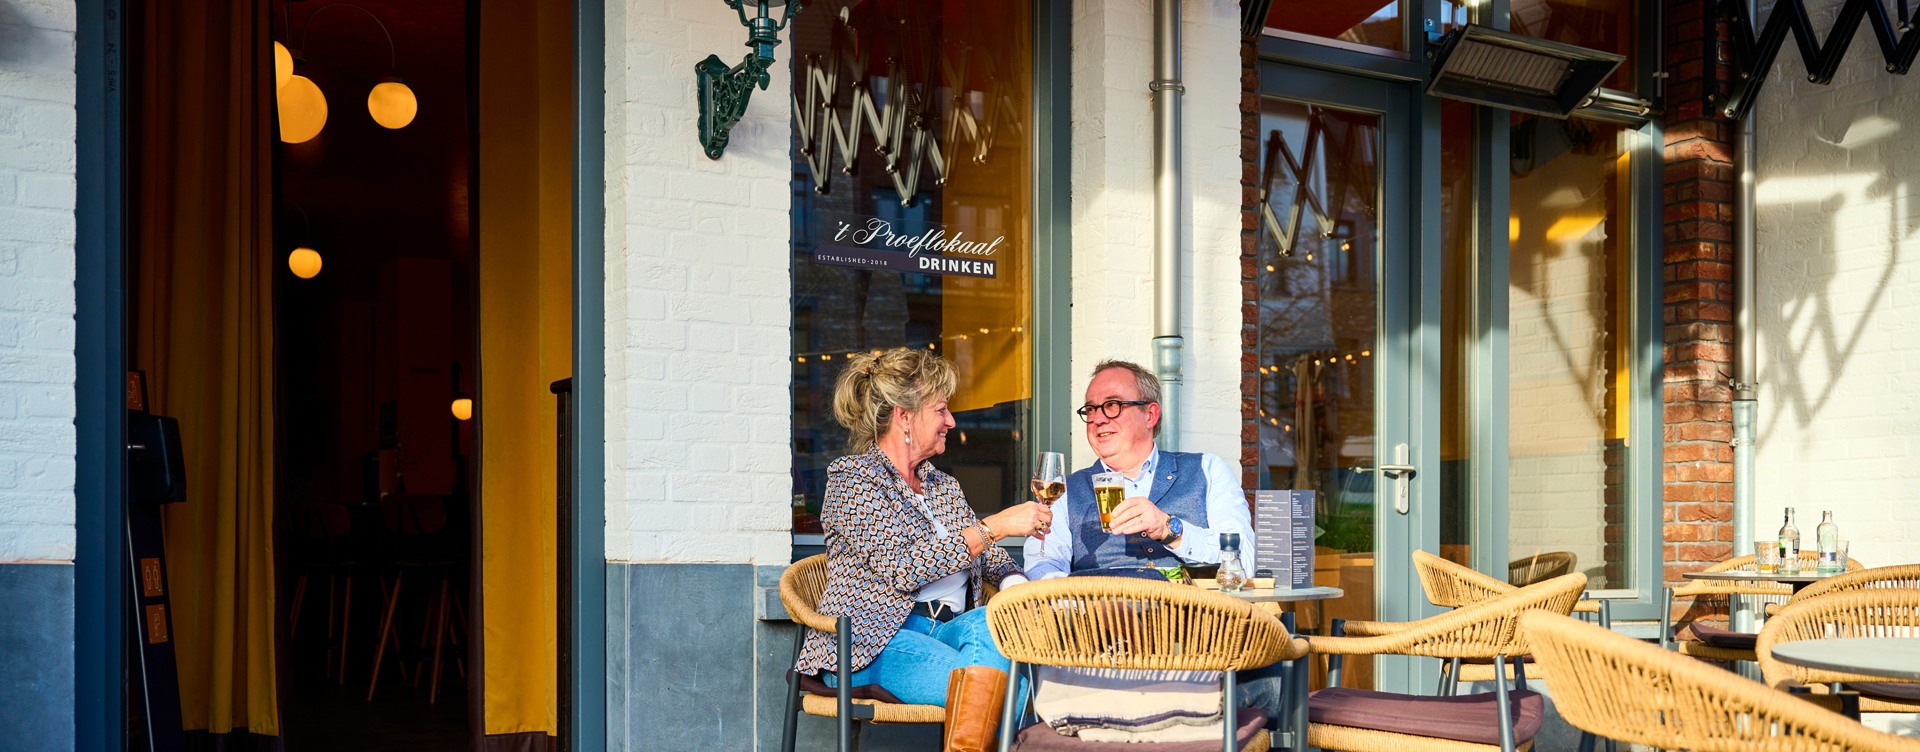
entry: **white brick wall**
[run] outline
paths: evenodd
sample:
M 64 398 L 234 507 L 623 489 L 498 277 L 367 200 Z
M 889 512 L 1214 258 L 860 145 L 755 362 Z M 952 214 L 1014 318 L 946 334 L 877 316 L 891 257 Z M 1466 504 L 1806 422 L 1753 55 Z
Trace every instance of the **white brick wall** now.
M 607 115 L 607 556 L 611 561 L 785 564 L 790 554 L 789 259 L 789 44 L 780 47 L 769 90 L 756 93 L 722 160 L 708 160 L 698 146 L 693 65 L 710 53 L 737 64 L 745 34 L 735 14 L 720 4 L 635 0 L 608 4 Z
M 75 414 L 74 312 L 75 90 L 75 7 L 64 0 L 9 0 L 0 5 L 0 117 L 0 562 L 31 560 L 72 560 L 74 552 Z
M 1759 339 L 1759 424 L 1756 518 L 1761 538 L 1777 529 L 1783 506 L 1797 506 L 1804 544 L 1810 546 L 1820 510 L 1832 509 L 1854 556 L 1871 566 L 1920 561 L 1920 234 L 1920 141 L 1920 78 L 1887 74 L 1876 48 L 1862 36 L 1829 86 L 1808 84 L 1798 55 L 1782 54 L 1754 109 L 1758 132 L 1758 295 L 1755 318 Z M 1840 0 L 1809 3 L 1817 29 L 1828 29 Z
M 1153 308 L 1153 114 L 1148 86 L 1153 76 L 1152 7 L 1150 0 L 1080 0 L 1074 3 L 1072 25 L 1072 225 L 1073 231 L 1072 400 L 1081 398 L 1092 365 L 1106 358 L 1126 358 L 1152 368 Z M 1240 452 L 1241 287 L 1240 282 L 1240 67 L 1237 4 L 1228 0 L 1188 0 L 1182 4 L 1184 113 L 1184 297 L 1186 326 L 1185 413 L 1179 423 L 1182 450 L 1214 452 L 1238 468 Z M 1073 442 L 1073 466 L 1089 465 L 1095 457 L 1082 440 Z

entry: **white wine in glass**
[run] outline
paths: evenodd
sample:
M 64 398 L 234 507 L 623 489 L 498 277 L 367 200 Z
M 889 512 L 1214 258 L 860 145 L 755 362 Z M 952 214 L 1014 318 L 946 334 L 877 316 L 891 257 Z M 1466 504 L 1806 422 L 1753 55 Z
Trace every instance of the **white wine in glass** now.
M 1038 458 L 1032 482 L 1032 488 L 1035 498 L 1042 503 L 1049 506 L 1065 493 L 1065 459 L 1063 453 L 1053 452 L 1041 452 Z

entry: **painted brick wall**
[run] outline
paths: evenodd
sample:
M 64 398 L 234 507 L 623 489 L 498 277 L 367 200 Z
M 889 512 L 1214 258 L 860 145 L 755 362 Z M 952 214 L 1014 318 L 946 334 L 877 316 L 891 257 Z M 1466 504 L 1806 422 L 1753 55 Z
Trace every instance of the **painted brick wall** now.
M 607 556 L 614 561 L 784 564 L 790 556 L 789 263 L 788 47 L 782 46 L 769 91 L 757 92 L 723 159 L 707 160 L 697 143 L 694 63 L 713 53 L 734 64 L 743 53 L 744 32 L 735 14 L 721 4 L 636 0 L 608 3 L 607 122 Z
M 1080 0 L 1074 3 L 1072 25 L 1072 159 L 1073 269 L 1072 398 L 1079 400 L 1090 368 L 1100 360 L 1117 356 L 1152 367 L 1153 309 L 1153 111 L 1147 86 L 1153 75 L 1151 3 L 1146 0 Z M 1242 76 L 1237 4 L 1226 0 L 1182 2 L 1185 216 L 1183 288 L 1186 321 L 1185 414 L 1179 421 L 1182 450 L 1211 452 L 1237 464 L 1241 460 L 1242 404 Z M 1095 459 L 1083 441 L 1074 442 L 1072 462 L 1078 468 Z
M 71 560 L 74 552 L 75 410 L 74 316 L 75 96 L 75 6 L 63 0 L 14 0 L 0 5 L 0 561 Z
M 1809 84 L 1797 55 L 1782 54 L 1754 109 L 1758 135 L 1758 299 L 1755 313 L 1760 357 L 1756 519 L 1764 533 L 1777 528 L 1783 506 L 1797 506 L 1804 546 L 1811 546 L 1820 510 L 1833 509 L 1842 535 L 1853 542 L 1852 555 L 1870 566 L 1914 561 L 1920 536 L 1920 388 L 1920 184 L 1920 150 L 1911 131 L 1920 126 L 1920 79 L 1887 74 L 1875 47 L 1860 38 L 1828 86 Z M 1831 25 L 1840 0 L 1809 0 L 1815 27 L 1824 31 Z
M 1732 321 L 1731 123 L 1714 115 L 1708 98 L 1718 93 L 1728 75 L 1706 13 L 1710 0 L 1676 0 L 1666 5 L 1667 104 L 1664 194 L 1664 464 L 1665 502 L 1663 506 L 1665 580 L 1679 582 L 1681 572 L 1698 569 L 1731 556 L 1732 469 L 1730 392 Z

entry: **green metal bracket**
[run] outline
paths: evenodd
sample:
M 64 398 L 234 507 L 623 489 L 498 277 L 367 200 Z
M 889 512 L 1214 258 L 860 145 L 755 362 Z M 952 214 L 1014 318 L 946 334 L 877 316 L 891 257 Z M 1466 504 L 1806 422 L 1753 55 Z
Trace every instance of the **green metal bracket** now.
M 696 64 L 700 113 L 698 122 L 699 136 L 706 156 L 717 161 L 728 144 L 731 131 L 744 115 L 755 87 L 765 90 L 771 82 L 767 72 L 774 61 L 774 49 L 779 43 L 778 34 L 801 9 L 802 0 L 752 0 L 757 10 L 756 17 L 749 19 L 744 5 L 751 0 L 723 0 L 739 15 L 741 23 L 749 29 L 749 38 L 745 45 L 753 50 L 737 66 L 729 67 L 715 54 Z M 778 21 L 770 16 L 769 9 L 776 6 L 786 6 Z

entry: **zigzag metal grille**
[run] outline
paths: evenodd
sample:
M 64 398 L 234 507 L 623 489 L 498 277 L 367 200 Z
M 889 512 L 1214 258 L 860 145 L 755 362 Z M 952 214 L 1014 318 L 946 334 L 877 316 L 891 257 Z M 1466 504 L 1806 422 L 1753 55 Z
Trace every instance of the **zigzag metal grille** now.
M 999 138 L 1010 133 L 1012 138 L 1023 138 L 1026 132 L 1016 106 L 1014 84 L 998 74 L 991 56 L 967 45 L 940 44 L 938 54 L 926 54 L 934 45 L 923 31 L 908 38 L 893 37 L 894 44 L 907 44 L 907 64 L 897 56 L 888 58 L 881 105 L 867 76 L 872 45 L 860 43 L 860 32 L 845 14 L 835 20 L 827 55 L 809 54 L 797 64 L 796 74 L 804 83 L 793 97 L 793 113 L 800 144 L 816 193 L 827 194 L 831 188 L 833 157 L 838 154 L 841 174 L 854 175 L 863 142 L 868 135 L 904 206 L 913 206 L 919 199 L 922 167 L 932 167 L 936 185 L 944 185 L 952 173 L 948 153 L 984 165 Z M 985 91 L 966 88 L 974 65 L 988 84 Z M 840 107 L 842 78 L 851 92 L 848 104 Z M 933 104 L 940 90 L 948 93 L 936 114 Z M 933 69 L 936 59 L 941 77 L 937 91 L 933 84 Z M 945 128 L 937 135 L 932 124 L 937 114 Z M 925 24 L 908 24 L 904 27 L 925 29 Z
M 1911 26 L 1902 0 L 1902 21 L 1896 26 L 1879 0 L 1845 0 L 1824 43 L 1818 39 L 1803 0 L 1778 0 L 1759 38 L 1754 37 L 1752 19 L 1743 0 L 1720 0 L 1714 14 L 1729 23 L 1734 52 L 1732 63 L 1738 77 L 1720 111 L 1726 117 L 1740 119 L 1748 113 L 1789 32 L 1793 35 L 1811 82 L 1824 85 L 1831 82 L 1863 19 L 1869 23 L 1889 73 L 1905 75 L 1920 52 L 1920 31 Z

